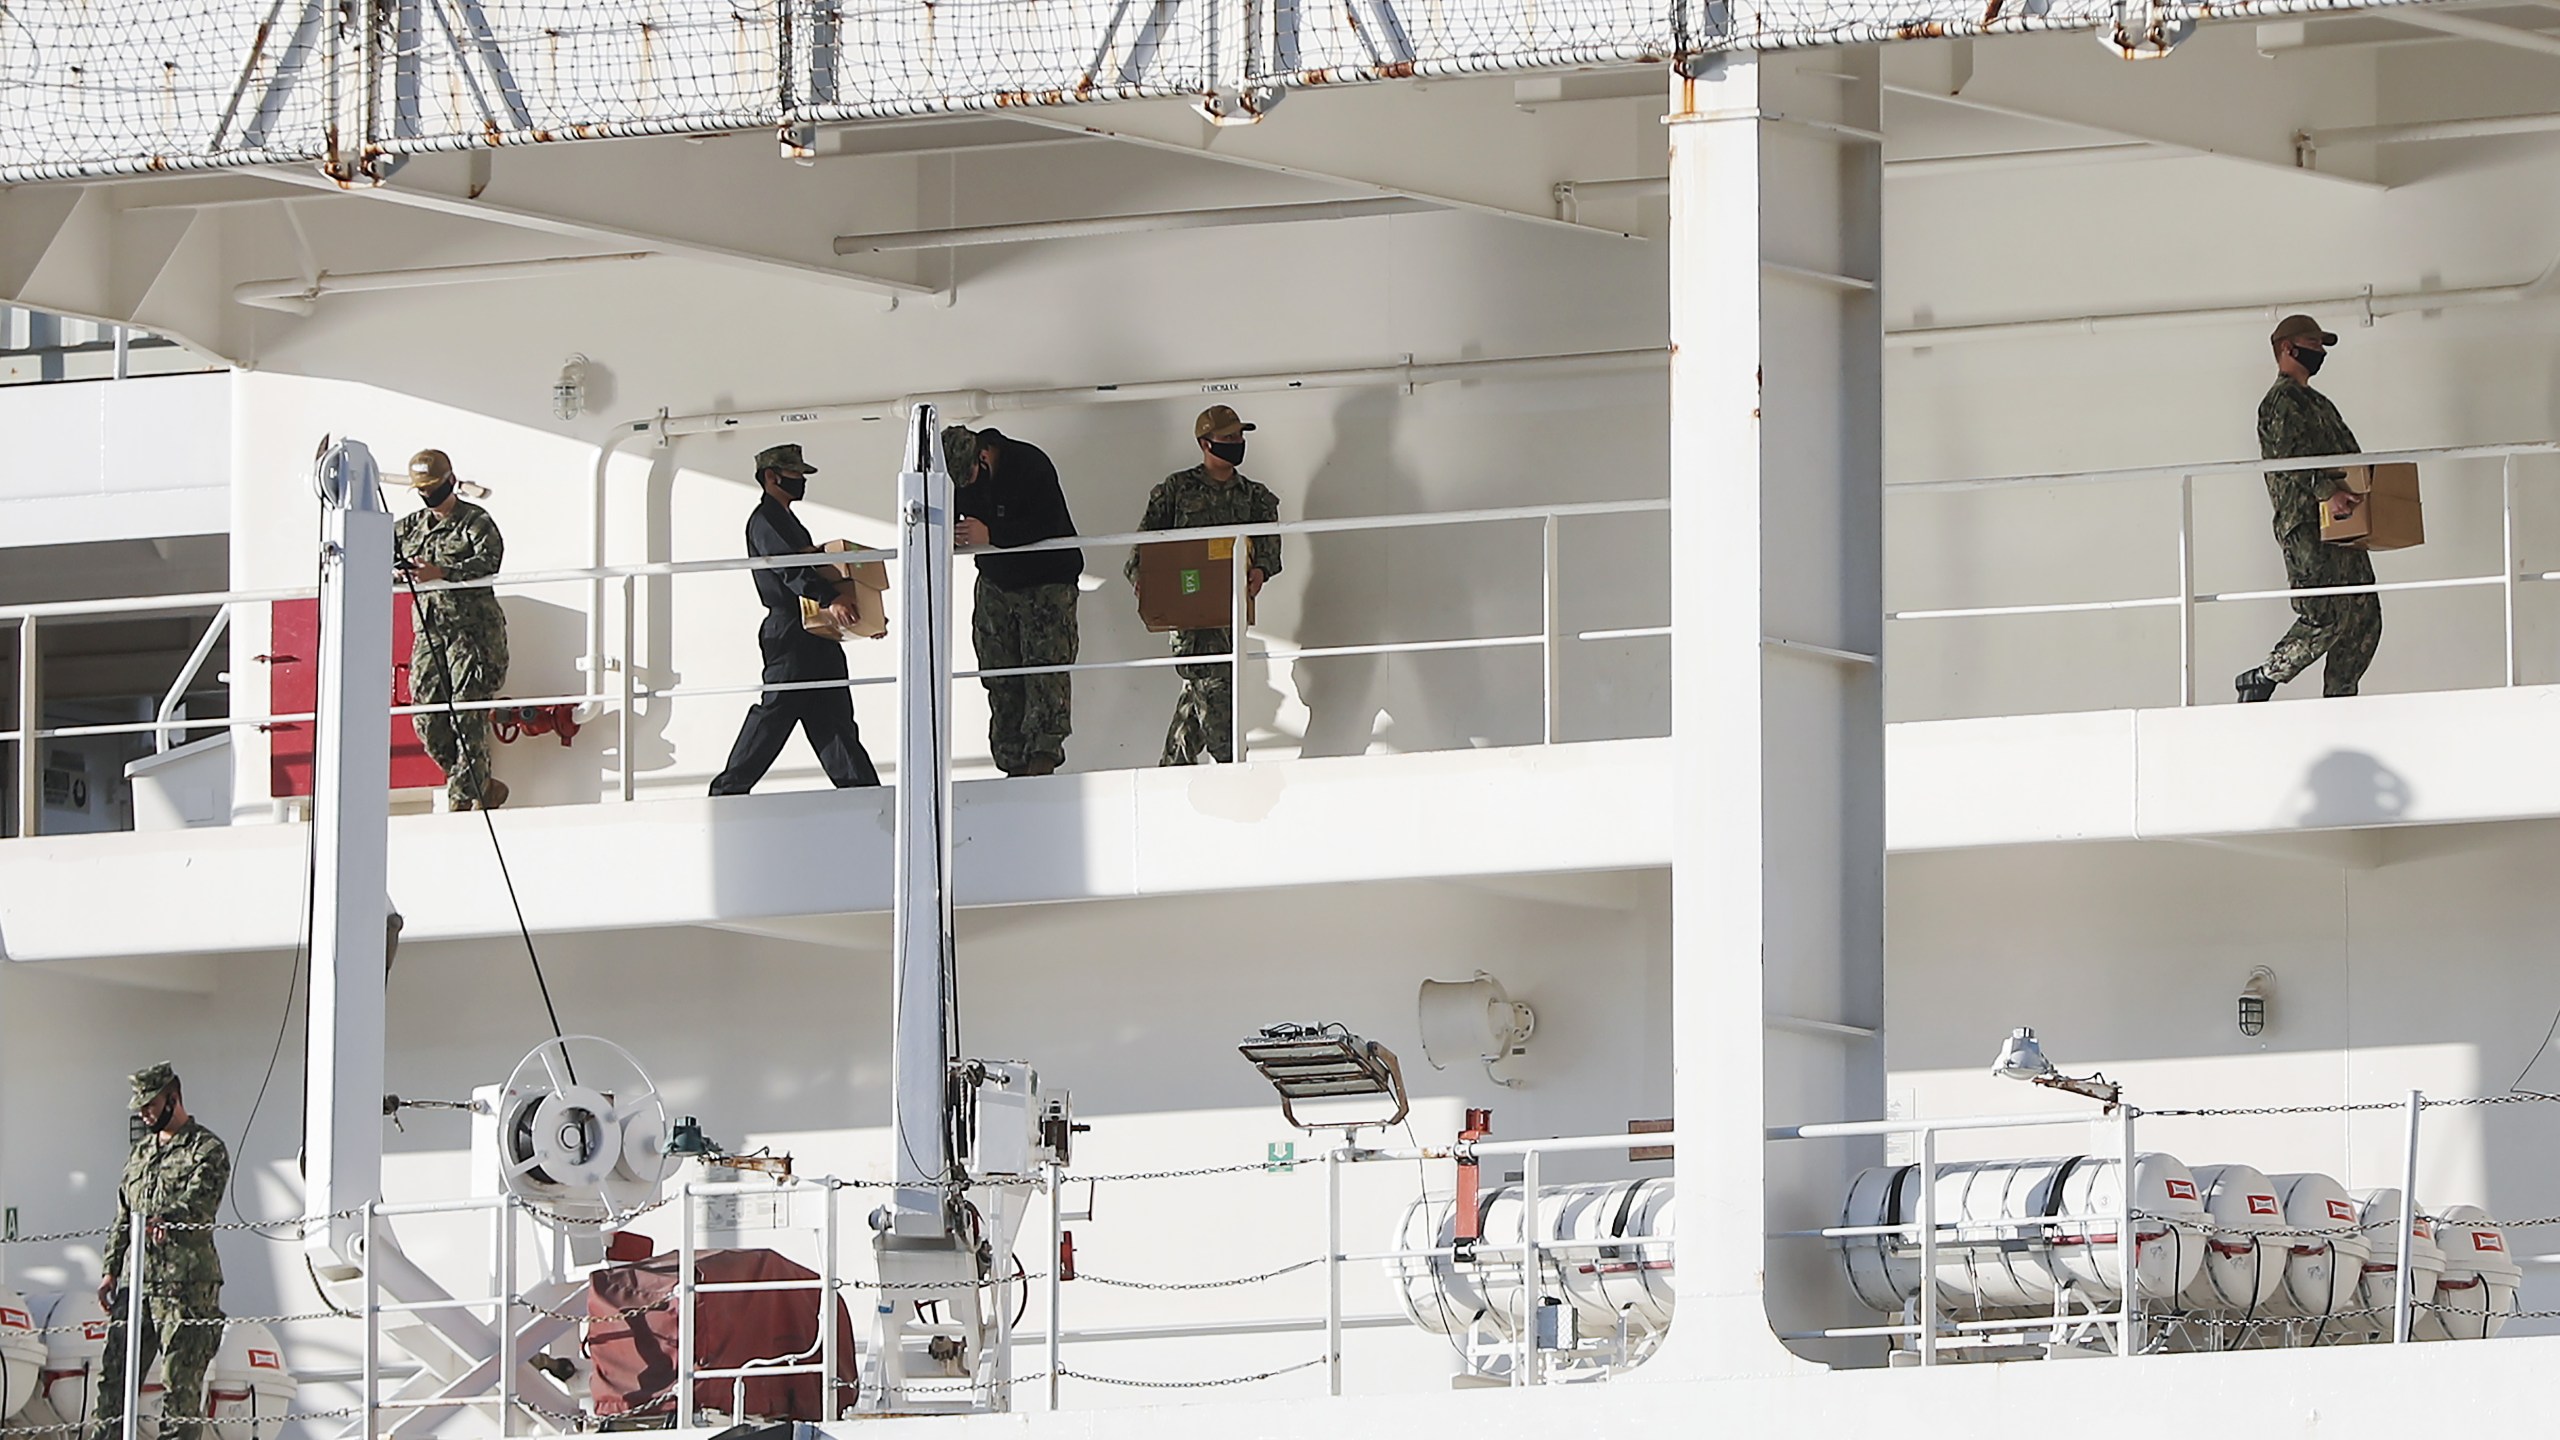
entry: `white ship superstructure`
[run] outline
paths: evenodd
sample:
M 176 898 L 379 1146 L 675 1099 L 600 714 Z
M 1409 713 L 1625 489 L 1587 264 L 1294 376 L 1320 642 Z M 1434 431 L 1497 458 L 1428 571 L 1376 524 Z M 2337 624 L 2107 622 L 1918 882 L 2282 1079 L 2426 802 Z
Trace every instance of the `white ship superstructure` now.
M 2063 1409 L 2110 1434 L 2207 1423 L 2358 1436 L 2526 1416 L 2557 1312 L 2552 859 L 2560 854 L 2560 434 L 2551 346 L 2560 162 L 2547 5 L 1393 5 L 243 3 L 121 0 L 0 13 L 0 761 L 0 1435 L 72 1435 L 92 1413 L 126 1074 L 165 1059 L 238 1164 L 217 1235 L 233 1317 L 210 1396 L 220 1437 L 558 1434 L 611 1420 L 612 1327 L 676 1316 L 656 1388 L 689 1430 L 750 1418 L 1111 1436 L 1954 1427 Z M 2419 466 L 2426 543 L 2378 556 L 2386 629 L 2360 696 L 2229 703 L 2290 615 L 2253 425 L 2276 321 L 2304 311 L 2342 337 L 2320 379 L 2377 462 Z M 937 425 L 994 426 L 1055 458 L 1085 551 L 1073 730 L 1060 774 L 1010 778 L 991 759 Z M 818 466 L 802 518 L 889 561 L 889 638 L 847 642 L 856 712 L 885 786 L 836 791 L 797 741 L 756 795 L 705 795 L 760 680 L 744 526 L 759 449 L 792 442 Z M 505 531 L 504 809 L 452 813 L 401 748 L 386 515 L 414 502 L 365 478 L 436 447 Z M 1121 573 L 1150 486 L 1194 462 L 1193 415 L 1222 402 L 1256 425 L 1243 469 L 1280 495 L 1283 555 L 1232 658 L 1239 765 L 1156 766 L 1176 679 Z M 846 1317 L 722 1357 L 750 1310 Z

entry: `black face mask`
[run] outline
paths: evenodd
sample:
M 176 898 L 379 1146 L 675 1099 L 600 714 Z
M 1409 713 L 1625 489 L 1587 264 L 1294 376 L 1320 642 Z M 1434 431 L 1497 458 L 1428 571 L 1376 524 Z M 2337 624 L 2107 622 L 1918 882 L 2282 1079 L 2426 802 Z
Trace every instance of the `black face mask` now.
M 2297 348 L 2292 351 L 2296 360 L 2308 376 L 2316 376 L 2320 371 L 2325 361 L 2325 350 Z
M 429 489 L 420 492 L 421 501 L 430 510 L 442 505 L 454 494 L 455 482 L 446 479 Z
M 1208 453 L 1229 465 L 1241 464 L 1246 452 L 1246 442 L 1241 439 L 1229 442 L 1211 441 L 1207 444 Z
M 778 472 L 773 473 L 773 485 L 794 501 L 805 498 L 808 482 L 806 475 L 790 472 Z

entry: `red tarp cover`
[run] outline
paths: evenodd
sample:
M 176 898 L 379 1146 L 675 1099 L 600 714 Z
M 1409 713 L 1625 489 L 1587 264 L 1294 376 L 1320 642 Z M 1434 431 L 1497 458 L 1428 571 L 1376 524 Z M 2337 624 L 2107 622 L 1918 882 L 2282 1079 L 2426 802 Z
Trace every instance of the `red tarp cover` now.
M 676 1379 L 678 1256 L 662 1253 L 642 1262 L 599 1269 L 590 1282 L 586 1348 L 593 1362 L 592 1395 L 598 1415 L 667 1411 Z M 696 1295 L 697 1370 L 730 1369 L 755 1360 L 797 1356 L 814 1349 L 817 1289 L 792 1289 Z M 837 1402 L 833 1413 L 821 1414 L 821 1377 L 815 1372 L 746 1380 L 744 1398 L 746 1414 L 766 1419 L 827 1420 L 854 1406 L 858 1370 L 850 1319 L 840 1297 L 832 1305 L 837 1327 Z M 768 1249 L 697 1251 L 696 1284 L 816 1279 L 814 1272 Z M 733 1379 L 697 1379 L 694 1408 L 728 1413 L 733 1407 Z M 652 1307 L 627 1317 L 624 1310 Z

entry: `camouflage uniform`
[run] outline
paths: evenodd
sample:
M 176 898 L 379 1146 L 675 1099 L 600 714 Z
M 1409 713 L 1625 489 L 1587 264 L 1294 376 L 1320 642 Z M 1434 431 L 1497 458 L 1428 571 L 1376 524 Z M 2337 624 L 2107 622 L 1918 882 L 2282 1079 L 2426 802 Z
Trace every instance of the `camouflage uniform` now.
M 2327 655 L 2323 694 L 2353 696 L 2377 649 L 2383 626 L 2379 595 L 2367 594 L 2294 598 L 2296 620 L 2269 655 L 2263 667 L 2266 678 L 2281 685 Z M 2375 583 L 2369 552 L 2320 540 L 2320 508 L 2343 484 L 2344 472 L 2333 470 L 2267 472 L 2264 477 L 2273 510 L 2273 528 L 2284 557 L 2289 589 Z M 2257 419 L 2263 459 L 2359 453 L 2359 442 L 2327 397 L 2289 377 L 2281 377 L 2262 400 Z
M 494 699 L 508 672 L 509 654 L 505 617 L 492 590 L 485 589 L 418 593 L 410 677 L 413 700 L 422 705 Z M 485 509 L 458 499 L 450 517 L 425 509 L 400 518 L 395 527 L 395 552 L 411 561 L 440 565 L 447 580 L 481 580 L 499 573 L 504 545 L 498 528 Z M 489 779 L 490 760 L 487 710 L 436 711 L 416 713 L 411 720 L 429 755 L 448 776 L 447 794 L 453 809 L 477 806 Z
M 972 630 L 978 664 L 982 670 L 1073 664 L 1079 655 L 1078 580 L 1084 564 L 1081 549 L 1005 553 L 1013 547 L 1072 537 L 1076 529 L 1054 464 L 1038 446 L 993 431 L 951 426 L 942 435 L 958 513 L 987 527 L 986 545 L 977 550 Z M 990 753 L 1007 775 L 1050 773 L 1065 763 L 1065 742 L 1072 730 L 1072 674 L 982 677 L 990 705 Z M 981 466 L 981 456 L 994 455 L 992 466 Z
M 119 1186 L 115 1228 L 105 1256 L 106 1274 L 117 1283 L 101 1375 L 100 1402 L 93 1440 L 107 1440 L 121 1433 L 128 1298 L 123 1283 L 132 1215 L 138 1214 L 174 1225 L 202 1226 L 212 1223 L 229 1182 L 231 1163 L 225 1144 L 191 1118 L 173 1136 L 146 1135 L 133 1143 Z M 161 1434 L 171 1440 L 205 1440 L 204 1377 L 220 1346 L 222 1269 L 210 1230 L 170 1228 L 163 1240 L 146 1242 L 142 1270 L 140 1364 L 146 1371 L 165 1343 L 166 1359 Z M 134 1075 L 132 1109 L 139 1110 L 176 1081 L 174 1070 L 162 1063 Z
M 975 581 L 972 633 L 981 670 L 1075 663 L 1079 654 L 1078 591 L 1074 583 L 1055 583 L 1010 590 L 982 572 Z M 996 765 L 1009 776 L 1023 773 L 1037 760 L 1054 767 L 1065 762 L 1065 739 L 1071 731 L 1072 674 L 1055 674 L 986 678 L 990 707 L 990 743 Z
M 1152 530 L 1273 522 L 1280 518 L 1276 494 L 1239 472 L 1227 485 L 1215 481 L 1204 464 L 1171 475 L 1151 492 L 1139 529 Z M 1232 763 L 1233 689 L 1230 664 L 1176 666 L 1185 683 L 1168 730 L 1159 765 L 1194 764 L 1204 747 L 1221 763 Z M 1179 656 L 1227 656 L 1232 646 L 1230 630 L 1219 628 L 1175 632 L 1172 651 Z M 1250 538 L 1249 569 L 1261 569 L 1266 582 L 1281 573 L 1281 538 L 1275 534 Z M 1138 564 L 1134 551 L 1123 571 L 1134 581 Z

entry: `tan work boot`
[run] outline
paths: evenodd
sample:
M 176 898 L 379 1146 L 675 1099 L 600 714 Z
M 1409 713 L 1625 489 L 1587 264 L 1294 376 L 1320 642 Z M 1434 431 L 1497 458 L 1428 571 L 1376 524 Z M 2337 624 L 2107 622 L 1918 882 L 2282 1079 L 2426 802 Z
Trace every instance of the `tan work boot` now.
M 510 794 L 509 787 L 501 780 L 492 778 L 485 782 L 478 809 L 494 809 L 503 807 Z

